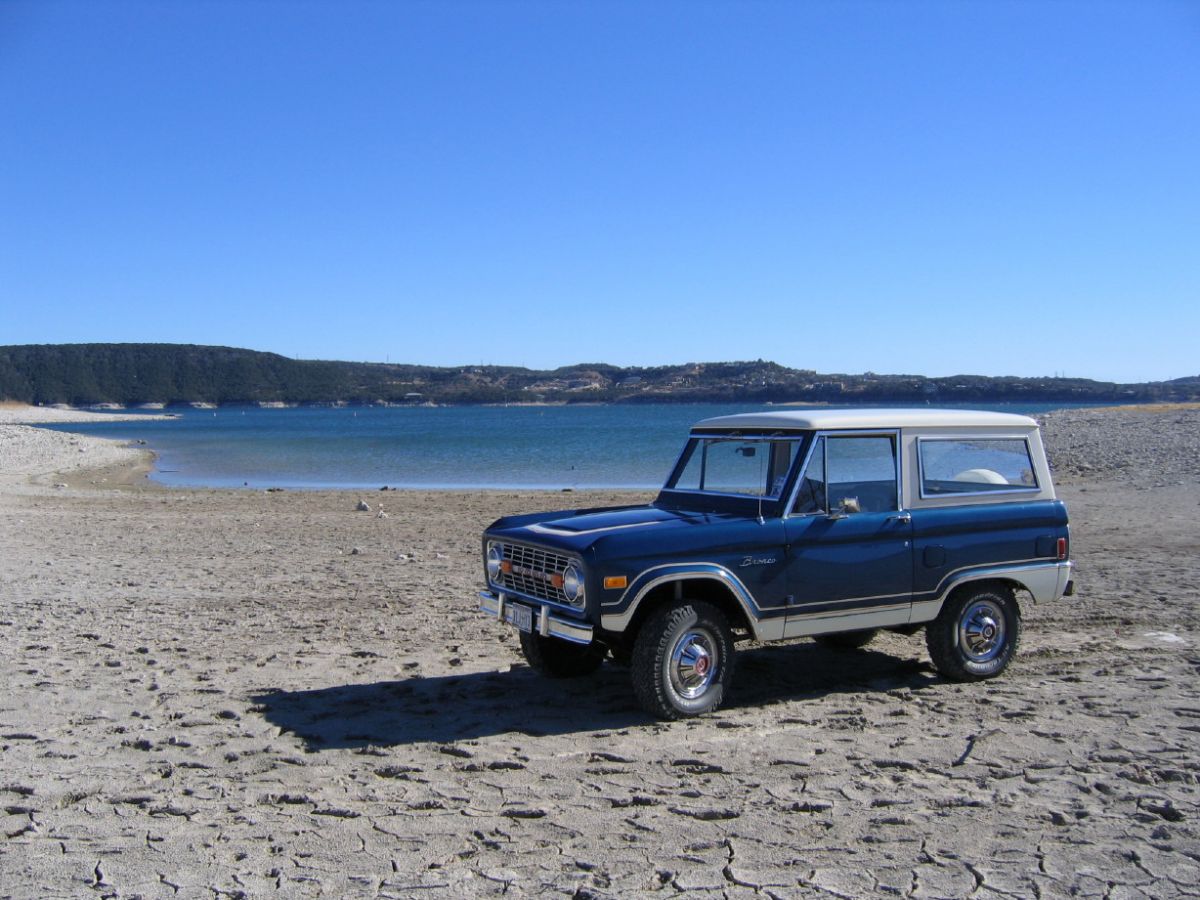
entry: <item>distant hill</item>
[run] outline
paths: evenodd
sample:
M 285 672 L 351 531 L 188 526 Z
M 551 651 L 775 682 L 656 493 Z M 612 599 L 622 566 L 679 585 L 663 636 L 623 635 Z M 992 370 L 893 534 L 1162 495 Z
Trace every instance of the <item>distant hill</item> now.
M 765 361 L 702 363 L 656 367 L 619 367 L 601 363 L 576 365 L 545 371 L 499 366 L 433 367 L 415 365 L 294 360 L 275 354 L 235 348 L 166 344 L 63 344 L 0 346 L 0 398 L 34 404 L 68 404 L 73 406 L 207 403 L 222 404 L 288 403 L 295 404 L 594 402 L 838 402 L 842 403 L 947 402 L 1139 402 L 1200 399 L 1200 377 L 1144 384 L 1118 384 L 1081 379 L 962 376 L 931 378 L 916 375 L 824 374 Z

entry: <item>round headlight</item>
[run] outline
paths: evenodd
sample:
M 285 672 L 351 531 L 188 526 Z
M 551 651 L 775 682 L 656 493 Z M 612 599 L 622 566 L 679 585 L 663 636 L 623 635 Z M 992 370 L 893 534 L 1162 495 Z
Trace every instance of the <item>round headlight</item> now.
M 501 571 L 502 555 L 502 551 L 499 545 L 494 543 L 489 543 L 486 555 L 486 570 L 489 581 L 497 581 Z
M 580 604 L 584 597 L 585 586 L 583 573 L 575 563 L 570 563 L 563 573 L 563 591 L 567 600 L 573 604 Z

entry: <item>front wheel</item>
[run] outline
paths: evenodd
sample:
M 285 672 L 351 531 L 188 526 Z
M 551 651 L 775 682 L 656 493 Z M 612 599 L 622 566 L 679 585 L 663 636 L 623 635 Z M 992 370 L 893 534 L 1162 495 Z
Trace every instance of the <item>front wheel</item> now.
M 663 719 L 676 719 L 695 716 L 714 710 L 723 702 L 732 679 L 734 654 L 731 630 L 723 612 L 713 605 L 698 601 L 682 601 L 667 605 L 651 614 L 640 630 L 634 644 L 631 662 L 633 688 L 640 705 L 650 714 Z
M 955 681 L 977 681 L 997 676 L 1007 667 L 1015 653 L 1019 641 L 1021 626 L 1019 608 L 1011 589 L 1003 585 L 979 584 L 963 588 L 946 601 L 938 617 L 926 627 L 926 644 L 932 660 L 940 675 Z
M 529 665 L 541 674 L 554 678 L 568 678 L 584 676 L 593 672 L 602 664 L 605 653 L 604 649 L 596 644 L 582 645 L 555 638 L 548 638 L 537 634 L 521 632 L 520 638 L 521 649 Z

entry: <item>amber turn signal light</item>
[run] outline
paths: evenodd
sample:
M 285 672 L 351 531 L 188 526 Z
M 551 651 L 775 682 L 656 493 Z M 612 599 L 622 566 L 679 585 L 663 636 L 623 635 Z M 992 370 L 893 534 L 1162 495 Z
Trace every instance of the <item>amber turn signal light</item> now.
M 605 589 L 624 589 L 627 585 L 627 576 L 610 576 L 603 579 L 603 585 Z

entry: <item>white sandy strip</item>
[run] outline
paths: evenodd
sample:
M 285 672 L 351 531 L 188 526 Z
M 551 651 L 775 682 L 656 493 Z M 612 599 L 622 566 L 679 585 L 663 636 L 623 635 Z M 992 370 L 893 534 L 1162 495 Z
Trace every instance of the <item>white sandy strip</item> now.
M 73 423 L 105 421 L 127 421 L 166 419 L 177 418 L 173 415 L 155 414 L 140 414 L 105 412 L 49 407 L 38 407 L 16 404 L 0 403 L 0 425 L 20 425 Z
M 139 416 L 32 407 L 0 407 L 0 484 L 21 484 L 38 477 L 136 463 L 146 451 L 128 447 L 117 441 L 30 427 L 30 423 L 60 423 L 151 418 L 170 418 L 165 416 Z

